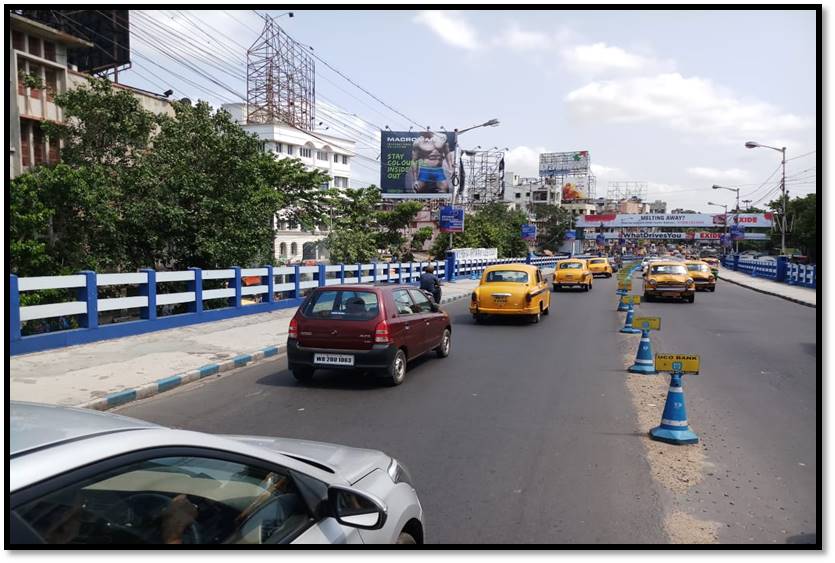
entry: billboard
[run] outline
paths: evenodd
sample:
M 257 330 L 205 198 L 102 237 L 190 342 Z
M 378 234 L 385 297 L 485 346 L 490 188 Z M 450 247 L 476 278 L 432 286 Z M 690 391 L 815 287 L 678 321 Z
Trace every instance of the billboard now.
M 572 151 L 570 152 L 548 153 L 541 153 L 539 157 L 539 173 L 540 177 L 553 176 L 581 175 L 587 174 L 589 169 L 589 151 Z
M 745 228 L 743 224 L 733 224 L 730 228 L 730 232 L 731 240 L 736 241 L 745 239 Z
M 523 224 L 521 228 L 521 235 L 522 239 L 532 241 L 536 240 L 537 230 L 536 225 L 532 224 Z
M 603 214 L 597 215 L 592 214 L 577 217 L 575 227 L 612 228 L 635 227 L 639 228 L 660 227 L 712 227 L 724 225 L 724 215 L 700 214 Z M 773 224 L 773 213 L 755 214 L 739 214 L 739 224 L 752 228 L 771 228 Z
M 439 221 L 440 231 L 445 233 L 458 232 L 464 232 L 464 208 L 456 208 L 449 206 L 445 206 L 440 209 Z
M 381 131 L 381 170 L 380 187 L 383 198 L 416 199 L 450 199 L 453 191 L 452 181 L 455 147 L 455 137 L 453 132 L 409 131 L 403 132 Z
M 587 178 L 583 176 L 579 177 L 572 177 L 563 182 L 562 189 L 562 201 L 566 202 L 587 198 Z
M 653 232 L 612 233 L 602 233 L 606 240 L 687 240 L 710 241 L 719 242 L 724 235 L 720 233 L 710 232 Z M 744 232 L 742 240 L 768 240 L 769 236 L 767 233 L 760 233 Z

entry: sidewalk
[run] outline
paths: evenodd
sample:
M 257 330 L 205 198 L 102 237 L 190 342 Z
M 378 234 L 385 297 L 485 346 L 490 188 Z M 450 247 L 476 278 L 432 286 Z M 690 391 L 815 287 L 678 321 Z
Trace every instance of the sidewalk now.
M 801 304 L 816 308 L 816 303 L 817 293 L 815 289 L 791 285 L 753 276 L 740 272 L 736 272 L 725 267 L 721 267 L 719 274 L 719 281 L 727 281 L 766 294 L 779 297 Z
M 10 357 L 10 399 L 103 409 L 130 401 L 148 397 L 209 375 L 215 375 L 283 352 L 289 321 L 297 309 L 289 308 L 267 313 L 257 314 L 123 338 Z M 479 282 L 467 279 L 461 279 L 453 283 L 444 283 L 442 304 L 467 297 Z

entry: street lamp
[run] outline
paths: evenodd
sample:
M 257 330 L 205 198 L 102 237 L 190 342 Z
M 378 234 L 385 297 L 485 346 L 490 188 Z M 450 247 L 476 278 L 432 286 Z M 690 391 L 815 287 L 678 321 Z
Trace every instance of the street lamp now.
M 712 206 L 722 207 L 724 210 L 724 214 L 725 232 L 726 236 L 728 231 L 727 218 L 727 210 L 728 206 L 725 204 L 719 204 L 711 202 L 708 202 L 707 205 Z
M 739 213 L 740 211 L 739 206 L 740 188 L 736 188 L 720 186 L 714 184 L 711 188 L 715 190 L 720 189 L 736 192 L 736 205 L 735 224 L 739 224 Z M 735 247 L 735 250 L 738 254 L 739 250 L 738 247 L 739 245 L 737 239 Z
M 464 129 L 454 129 L 455 150 L 453 157 L 452 186 L 451 206 L 454 207 L 457 189 L 456 188 L 458 163 L 459 157 L 459 147 L 458 136 L 462 133 L 482 127 L 491 127 L 499 125 L 499 120 L 494 118 L 479 125 L 472 126 Z M 455 233 L 450 232 L 449 250 L 451 251 L 453 247 L 453 234 Z
M 785 176 L 786 151 L 786 147 L 779 148 L 761 144 L 753 141 L 747 141 L 744 146 L 749 149 L 758 148 L 768 148 L 782 153 L 782 173 L 781 186 L 783 205 L 782 204 L 783 210 L 781 222 L 781 255 L 785 255 L 786 250 L 785 239 L 787 224 L 787 204 Z

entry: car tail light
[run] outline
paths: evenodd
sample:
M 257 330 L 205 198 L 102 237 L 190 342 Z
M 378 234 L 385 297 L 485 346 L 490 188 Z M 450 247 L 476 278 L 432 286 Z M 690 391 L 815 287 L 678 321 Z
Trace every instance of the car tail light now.
M 291 320 L 289 326 L 288 335 L 288 339 L 298 339 L 298 325 L 297 320 L 294 316 Z
M 476 292 L 473 292 L 471 295 L 471 300 L 472 302 L 476 302 L 478 301 L 478 297 Z
M 375 328 L 375 337 L 374 342 L 377 343 L 385 343 L 385 344 L 393 342 L 389 330 L 389 326 L 385 320 L 377 324 Z
M 711 282 L 715 281 L 715 277 L 712 275 L 710 275 L 708 279 L 709 279 L 709 282 Z

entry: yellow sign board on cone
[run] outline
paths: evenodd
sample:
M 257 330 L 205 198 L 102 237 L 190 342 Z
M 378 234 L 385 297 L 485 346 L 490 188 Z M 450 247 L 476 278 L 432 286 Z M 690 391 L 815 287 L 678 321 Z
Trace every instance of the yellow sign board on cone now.
M 685 373 L 698 374 L 700 366 L 700 357 L 697 355 L 675 354 L 655 354 L 655 370 L 661 372 L 666 372 Z
M 660 317 L 634 317 L 632 324 L 633 328 L 647 330 L 661 330 L 661 322 Z
M 618 282 L 618 288 L 621 289 L 631 290 L 632 284 L 631 280 L 624 280 Z
M 640 304 L 641 295 L 626 295 L 624 296 L 623 297 L 623 302 L 628 305 L 629 304 L 637 305 Z

